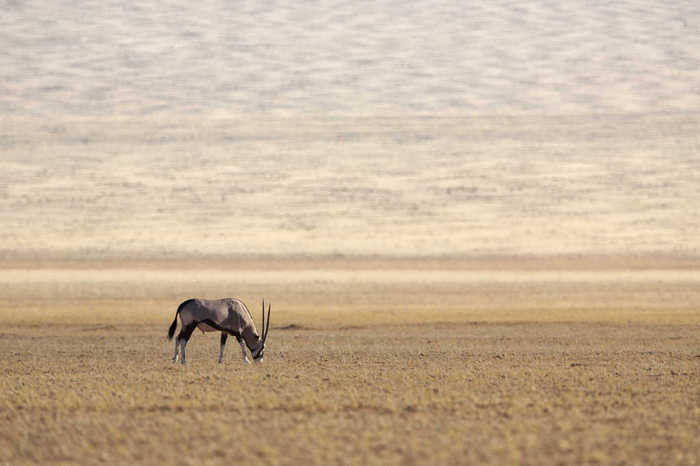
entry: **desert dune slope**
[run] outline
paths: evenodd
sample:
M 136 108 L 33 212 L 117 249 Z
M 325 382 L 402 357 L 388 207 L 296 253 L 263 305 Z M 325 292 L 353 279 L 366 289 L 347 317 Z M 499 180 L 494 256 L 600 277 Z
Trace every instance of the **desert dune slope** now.
M 700 14 L 694 1 L 622 0 L 616 2 L 535 0 L 527 2 L 498 0 L 486 3 L 431 0 L 348 2 L 338 0 L 245 2 L 188 2 L 183 0 L 110 2 L 82 0 L 68 4 L 45 1 L 27 2 L 5 1 L 0 22 L 0 90 L 0 114 L 59 118 L 64 115 L 137 117 L 150 114 L 275 113 L 298 115 L 318 114 L 498 114 L 531 113 L 562 114 L 677 112 L 696 112 L 700 105 Z

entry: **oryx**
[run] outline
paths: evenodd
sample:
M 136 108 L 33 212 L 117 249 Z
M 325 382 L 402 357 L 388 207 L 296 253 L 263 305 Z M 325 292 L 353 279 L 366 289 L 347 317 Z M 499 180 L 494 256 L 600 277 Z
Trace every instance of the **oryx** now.
M 255 362 L 262 362 L 265 343 L 269 331 L 270 315 L 270 305 L 268 305 L 267 320 L 267 327 L 265 323 L 265 316 L 264 299 L 262 305 L 262 337 L 258 334 L 251 314 L 244 303 L 235 297 L 214 300 L 196 299 L 186 300 L 179 305 L 174 319 L 169 329 L 168 338 L 172 339 L 177 326 L 177 317 L 180 316 L 182 327 L 175 343 L 175 350 L 173 362 L 177 361 L 179 347 L 181 364 L 185 364 L 185 347 L 193 331 L 197 327 L 204 332 L 221 331 L 219 363 L 222 362 L 225 344 L 229 334 L 235 336 L 241 347 L 243 358 L 246 363 L 250 363 L 246 353 L 246 346 L 248 347 Z

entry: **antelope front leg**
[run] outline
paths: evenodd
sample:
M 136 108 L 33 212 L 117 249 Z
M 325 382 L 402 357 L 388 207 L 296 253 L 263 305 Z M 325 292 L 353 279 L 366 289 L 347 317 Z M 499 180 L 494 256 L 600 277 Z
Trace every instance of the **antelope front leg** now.
M 227 338 L 227 334 L 222 332 L 221 334 L 220 345 L 220 353 L 218 362 L 221 364 L 223 359 L 224 351 L 225 346 Z
M 237 337 L 240 345 L 241 346 L 242 356 L 245 363 L 249 364 L 251 363 L 247 356 L 245 345 L 245 344 L 242 338 L 241 337 Z

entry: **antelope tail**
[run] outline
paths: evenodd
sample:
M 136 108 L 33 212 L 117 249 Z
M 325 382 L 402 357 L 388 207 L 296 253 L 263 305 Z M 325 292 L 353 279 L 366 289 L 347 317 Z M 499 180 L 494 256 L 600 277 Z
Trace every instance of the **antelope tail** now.
M 178 314 L 176 313 L 175 317 L 169 329 L 168 334 L 168 338 L 170 341 L 173 337 L 177 327 L 177 316 Z
M 168 338 L 170 341 L 173 337 L 177 327 L 177 318 L 180 312 L 184 305 L 190 301 L 191 300 L 188 300 L 182 303 L 181 303 L 177 310 L 173 321 L 169 329 L 168 334 Z

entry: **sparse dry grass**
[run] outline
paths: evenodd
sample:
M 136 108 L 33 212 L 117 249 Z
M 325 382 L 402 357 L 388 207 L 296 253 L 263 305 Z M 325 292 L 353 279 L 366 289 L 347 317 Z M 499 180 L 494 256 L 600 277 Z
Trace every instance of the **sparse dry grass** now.
M 230 344 L 224 365 L 217 365 L 218 337 L 195 333 L 188 347 L 188 367 L 171 364 L 172 343 L 164 337 L 181 293 L 221 296 L 229 285 L 221 282 L 101 282 L 71 281 L 57 274 L 53 282 L 3 284 L 0 315 L 6 323 L 0 337 L 0 458 L 10 464 L 60 462 L 80 463 L 273 464 L 697 464 L 700 450 L 699 331 L 700 287 L 696 281 L 503 281 L 469 282 L 434 281 L 429 285 L 396 281 L 305 281 L 304 270 L 286 267 L 298 280 L 263 284 L 248 280 L 236 287 L 254 312 L 262 295 L 273 301 L 273 328 L 263 366 L 242 365 L 237 344 Z M 323 270 L 347 270 L 353 267 L 336 263 Z M 34 286 L 35 292 L 22 298 L 21 293 Z M 450 269 L 437 263 L 427 270 Z M 396 275 L 401 266 L 385 267 Z M 136 277 L 144 267 L 133 267 Z

